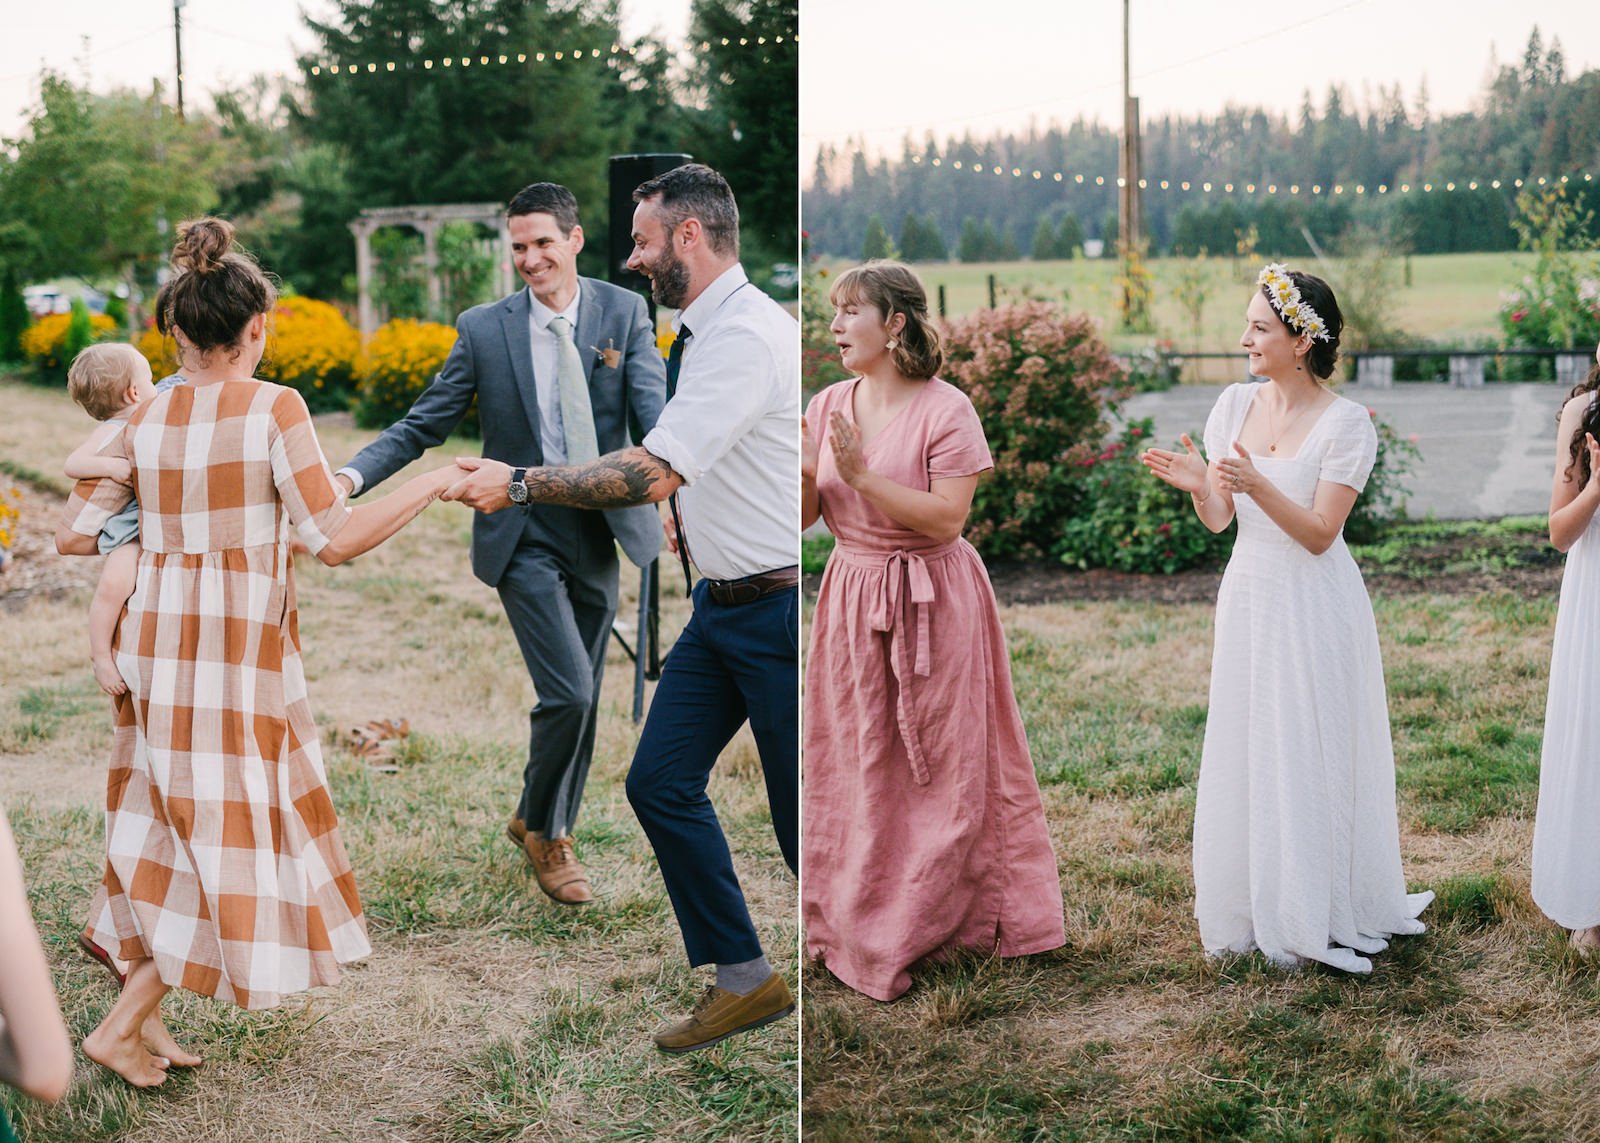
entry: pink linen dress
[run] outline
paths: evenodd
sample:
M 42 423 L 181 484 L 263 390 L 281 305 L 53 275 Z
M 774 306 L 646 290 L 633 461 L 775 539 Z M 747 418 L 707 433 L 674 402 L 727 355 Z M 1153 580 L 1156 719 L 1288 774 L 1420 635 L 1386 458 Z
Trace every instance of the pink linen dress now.
M 942 950 L 959 946 L 1014 956 L 1049 950 L 1065 943 L 1061 887 L 1035 774 L 1012 686 L 1007 651 L 993 590 L 979 555 L 963 538 L 943 545 L 890 519 L 842 481 L 824 442 L 816 481 L 823 518 L 836 539 L 815 606 L 805 678 L 802 913 L 809 955 L 821 958 L 840 981 L 877 1000 L 892 1000 L 910 987 L 909 965 Z M 978 416 L 963 392 L 935 377 L 864 449 L 871 470 L 911 488 L 926 490 L 934 479 L 973 475 L 994 467 Z M 806 420 L 822 435 L 834 410 L 853 420 L 854 379 L 833 385 L 811 401 Z

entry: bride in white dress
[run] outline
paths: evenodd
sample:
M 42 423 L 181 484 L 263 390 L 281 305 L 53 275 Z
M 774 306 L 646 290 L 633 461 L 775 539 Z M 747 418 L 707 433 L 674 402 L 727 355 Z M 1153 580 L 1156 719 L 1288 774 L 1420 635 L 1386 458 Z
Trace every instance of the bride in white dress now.
M 1595 741 L 1600 729 L 1600 706 L 1594 699 L 1600 657 L 1600 530 L 1594 523 L 1600 502 L 1600 447 L 1595 436 L 1600 433 L 1600 367 L 1598 363 L 1585 382 L 1574 388 L 1560 416 L 1549 522 L 1551 544 L 1568 555 L 1562 582 L 1553 643 L 1532 857 L 1532 896 L 1545 915 L 1572 932 L 1571 943 L 1585 954 L 1600 951 L 1600 852 L 1595 845 L 1595 817 L 1600 804 L 1600 767 L 1595 764 Z
M 1273 264 L 1262 270 L 1240 343 L 1259 382 L 1235 384 L 1220 395 L 1204 430 L 1206 460 L 1187 435 L 1181 452 L 1150 448 L 1141 459 L 1158 478 L 1190 494 L 1196 515 L 1214 532 L 1238 517 L 1239 533 L 1218 596 L 1209 708 L 1198 784 L 1194 838 L 1195 909 L 1203 946 L 1211 954 L 1259 949 L 1274 962 L 1288 967 L 1315 960 L 1349 972 L 1371 972 L 1369 954 L 1384 950 L 1389 936 L 1424 932 L 1418 917 L 1434 894 L 1407 894 L 1401 865 L 1392 751 L 1378 638 L 1366 586 L 1342 538 L 1342 528 L 1376 460 L 1377 439 L 1368 409 L 1325 388 L 1336 359 L 1342 319 L 1332 291 L 1323 280 Z

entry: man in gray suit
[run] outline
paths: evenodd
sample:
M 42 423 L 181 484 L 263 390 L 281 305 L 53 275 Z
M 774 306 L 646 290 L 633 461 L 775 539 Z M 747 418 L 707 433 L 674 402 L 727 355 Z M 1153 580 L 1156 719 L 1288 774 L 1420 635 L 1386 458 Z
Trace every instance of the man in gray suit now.
M 448 437 L 477 397 L 484 456 L 518 464 L 549 465 L 579 463 L 630 445 L 629 412 L 642 433 L 652 429 L 665 400 L 665 366 L 641 295 L 577 274 L 576 258 L 584 243 L 574 196 L 563 186 L 538 182 L 519 191 L 507 210 L 514 262 L 528 289 L 462 313 L 457 322 L 458 338 L 441 370 L 408 412 L 340 471 L 355 495 L 376 484 Z M 599 510 L 527 503 L 522 511 L 478 514 L 473 521 L 472 563 L 476 576 L 498 591 L 538 695 L 530 716 L 529 754 L 521 800 L 507 832 L 524 848 L 543 891 L 559 903 L 577 905 L 593 900 L 588 878 L 573 849 L 572 833 L 592 755 L 605 652 L 618 600 L 617 544 L 642 568 L 657 556 L 662 533 L 655 505 Z

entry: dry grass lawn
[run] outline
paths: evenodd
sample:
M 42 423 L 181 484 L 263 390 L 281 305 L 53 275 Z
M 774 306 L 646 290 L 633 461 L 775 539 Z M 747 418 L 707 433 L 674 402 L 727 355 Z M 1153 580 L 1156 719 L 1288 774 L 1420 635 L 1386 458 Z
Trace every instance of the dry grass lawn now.
M 1015 674 L 1065 887 L 1068 945 L 1055 953 L 1009 961 L 970 956 L 922 970 L 908 995 L 889 1005 L 857 996 L 814 965 L 805 970 L 803 1135 L 810 1140 L 1600 1140 L 1600 973 L 1574 954 L 1529 898 L 1529 854 L 1554 600 L 1499 592 L 1459 598 L 1423 594 L 1377 600 L 1397 754 L 1403 849 L 1409 885 L 1437 891 L 1426 935 L 1398 940 L 1364 980 L 1317 968 L 1288 974 L 1253 956 L 1206 960 L 1193 923 L 1190 848 L 1194 780 L 1206 713 L 1212 609 L 1205 605 L 1101 603 L 1006 608 Z
M 312 704 L 324 731 L 378 717 L 407 716 L 413 728 L 396 775 L 376 774 L 336 747 L 327 747 L 331 782 L 366 907 L 375 953 L 337 986 L 273 1012 L 252 1014 L 194 996 L 173 994 L 168 1021 L 208 1062 L 143 1094 L 81 1058 L 72 1094 L 55 1109 L 5 1095 L 25 1137 L 34 1143 L 224 1141 L 652 1139 L 785 1140 L 797 1136 L 798 1031 L 793 1019 L 687 1058 L 665 1058 L 650 1045 L 649 1031 L 695 1002 L 704 980 L 689 970 L 651 851 L 624 798 L 623 780 L 633 748 L 631 664 L 613 643 L 596 752 L 577 841 L 603 901 L 581 912 L 547 903 L 502 830 L 519 794 L 532 689 L 495 594 L 472 577 L 468 563 L 469 511 L 438 504 L 382 549 L 334 570 L 304 559 L 298 569 L 301 625 Z M 18 837 L 35 911 L 71 1030 L 81 1039 L 114 1000 L 110 979 L 73 946 L 99 873 L 109 708 L 87 669 L 83 570 L 71 564 L 44 577 L 19 605 L 0 607 L 0 800 Z M 796 969 L 795 886 L 773 840 L 755 748 L 745 732 L 722 758 L 711 787 L 769 955 L 792 980 Z M 50 479 L 91 422 L 60 393 L 0 381 L 0 468 Z M 326 455 L 337 466 L 374 435 L 325 418 L 318 428 Z M 669 644 L 689 613 L 669 574 L 663 594 L 662 641 Z M 51 492 L 23 482 L 26 519 L 54 524 Z M 638 574 L 625 572 L 621 620 L 633 644 Z M 417 469 L 456 455 L 447 446 Z

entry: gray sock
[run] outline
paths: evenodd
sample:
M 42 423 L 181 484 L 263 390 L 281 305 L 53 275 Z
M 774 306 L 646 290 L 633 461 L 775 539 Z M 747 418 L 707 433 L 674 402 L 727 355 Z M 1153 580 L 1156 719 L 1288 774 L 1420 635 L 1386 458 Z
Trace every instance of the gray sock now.
M 747 995 L 762 984 L 773 975 L 773 970 L 763 954 L 752 960 L 736 964 L 716 964 L 716 987 L 738 995 Z

